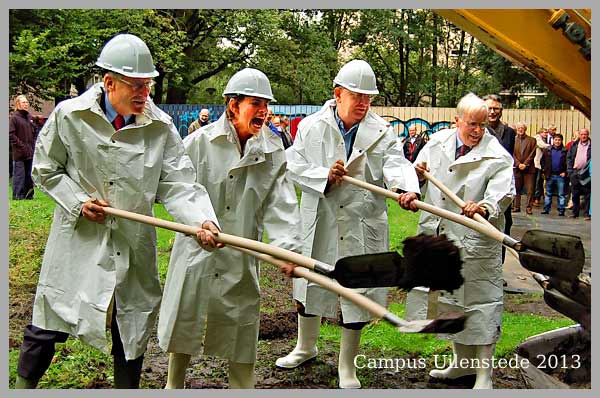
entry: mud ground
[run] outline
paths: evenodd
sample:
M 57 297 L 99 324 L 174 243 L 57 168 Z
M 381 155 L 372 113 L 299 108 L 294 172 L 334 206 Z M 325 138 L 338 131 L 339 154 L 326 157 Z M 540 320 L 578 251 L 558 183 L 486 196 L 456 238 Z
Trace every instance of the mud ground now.
M 257 389 L 286 389 L 293 388 L 312 389 L 337 388 L 337 365 L 338 343 L 324 343 L 317 359 L 296 370 L 278 370 L 274 365 L 276 359 L 287 354 L 294 347 L 296 334 L 296 316 L 290 295 L 291 289 L 291 281 L 269 267 L 263 267 L 260 273 L 267 273 L 268 284 L 262 286 L 263 305 L 264 311 L 261 315 L 261 324 L 258 349 L 258 360 L 256 368 Z M 451 384 L 437 382 L 428 376 L 429 367 L 424 369 L 378 370 L 361 369 L 357 372 L 364 388 L 411 389 L 470 388 L 474 385 L 474 377 L 470 376 L 457 380 Z M 226 360 L 202 356 L 192 357 L 191 365 L 186 377 L 186 388 L 208 388 L 219 389 L 228 387 Z M 21 343 L 23 327 L 30 321 L 35 288 L 32 284 L 24 289 L 18 289 L 11 285 L 9 305 L 9 347 L 17 350 Z M 166 382 L 168 357 L 158 346 L 155 332 L 150 340 L 143 367 L 142 388 L 163 388 Z M 541 296 L 512 294 L 506 294 L 505 299 L 505 311 L 530 313 L 553 317 L 562 315 L 553 310 L 545 304 Z M 497 369 L 494 373 L 494 387 L 498 389 L 523 389 L 527 387 L 518 369 Z M 83 388 L 112 388 L 111 382 L 101 377 Z M 390 292 L 390 301 L 404 301 L 404 293 L 394 289 Z M 338 323 L 333 319 L 328 319 L 324 322 Z M 369 355 L 364 349 L 360 352 Z

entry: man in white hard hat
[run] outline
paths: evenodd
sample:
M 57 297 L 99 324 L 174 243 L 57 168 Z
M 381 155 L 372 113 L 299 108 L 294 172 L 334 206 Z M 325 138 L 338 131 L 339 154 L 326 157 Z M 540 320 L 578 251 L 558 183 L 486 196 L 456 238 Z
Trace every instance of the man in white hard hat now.
M 19 359 L 16 388 L 34 388 L 51 363 L 56 342 L 63 342 L 71 335 L 96 348 L 108 352 L 107 327 L 111 330 L 114 361 L 114 384 L 116 388 L 135 388 L 139 386 L 142 362 L 152 327 L 155 323 L 162 293 L 157 270 L 155 228 L 134 222 L 106 216 L 103 207 L 108 206 L 152 216 L 154 199 L 158 193 L 171 215 L 180 222 L 200 227 L 196 239 L 207 250 L 215 249 L 216 217 L 206 190 L 195 181 L 195 171 L 171 118 L 157 107 L 149 97 L 154 77 L 158 75 L 146 43 L 132 34 L 119 34 L 106 43 L 96 64 L 105 70 L 103 83 L 96 84 L 80 96 L 60 103 L 49 117 L 38 137 L 33 163 L 33 177 L 37 186 L 57 202 L 39 277 L 31 324 L 26 327 Z
M 504 223 L 503 212 L 509 207 L 515 192 L 512 170 L 513 158 L 492 134 L 486 133 L 488 110 L 485 101 L 471 93 L 463 97 L 457 105 L 456 128 L 443 130 L 434 134 L 419 154 L 414 164 L 425 194 L 425 202 L 455 213 L 461 213 L 471 218 L 478 213 L 501 231 Z M 476 375 L 475 389 L 492 389 L 492 362 L 496 343 L 500 336 L 503 299 L 501 245 L 478 232 L 427 212 L 421 212 L 417 233 L 432 235 L 444 234 L 460 248 L 463 261 L 462 273 L 465 280 L 463 286 L 451 293 L 441 291 L 437 308 L 441 312 L 465 312 L 467 319 L 464 330 L 444 337 L 452 342 L 454 358 L 446 368 L 430 370 L 431 377 L 447 381 L 468 375 Z M 423 176 L 423 171 L 428 171 L 465 201 L 465 205 L 461 208 L 449 199 Z M 402 207 L 413 206 L 416 195 L 408 195 L 400 200 Z
M 196 181 L 207 188 L 224 232 L 255 240 L 265 231 L 272 245 L 299 252 L 301 248 L 300 219 L 296 195 L 293 184 L 286 175 L 286 158 L 281 140 L 264 124 L 267 114 L 267 104 L 274 99 L 268 77 L 258 69 L 246 68 L 231 76 L 224 92 L 226 110 L 218 120 L 183 140 L 187 151 L 197 169 Z M 229 388 L 255 388 L 254 370 L 258 340 L 260 313 L 260 299 L 258 261 L 253 257 L 227 247 L 211 253 L 199 250 L 191 238 L 178 233 L 174 244 L 168 270 L 158 324 L 158 337 L 161 348 L 170 353 L 167 389 L 184 388 L 185 372 L 192 355 L 203 354 L 228 359 Z
M 334 99 L 327 101 L 321 110 L 307 117 L 300 122 L 294 143 L 286 152 L 288 160 L 288 172 L 293 181 L 302 188 L 301 211 L 304 242 L 303 254 L 332 265 L 341 257 L 387 251 L 389 244 L 386 200 L 382 197 L 342 182 L 342 176 L 347 174 L 376 185 L 402 191 L 402 195 L 419 192 L 418 180 L 411 164 L 404 158 L 401 146 L 396 144 L 396 136 L 390 124 L 370 110 L 371 97 L 378 93 L 375 76 L 369 64 L 361 60 L 353 60 L 344 65 L 334 79 Z M 317 341 L 322 316 L 336 318 L 339 300 L 342 316 L 342 331 L 338 370 L 340 388 L 360 388 L 361 384 L 356 375 L 354 359 L 358 351 L 362 328 L 373 318 L 370 313 L 333 293 L 303 279 L 294 279 L 294 296 L 298 311 L 298 338 L 296 346 L 290 354 L 275 361 L 279 368 L 294 368 L 317 356 Z M 385 304 L 387 288 L 370 288 L 356 290 L 381 304 Z

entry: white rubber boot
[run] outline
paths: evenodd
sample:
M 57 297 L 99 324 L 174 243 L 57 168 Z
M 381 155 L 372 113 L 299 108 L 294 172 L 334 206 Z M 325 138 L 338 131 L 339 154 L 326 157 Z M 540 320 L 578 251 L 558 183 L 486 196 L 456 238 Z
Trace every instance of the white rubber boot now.
M 255 363 L 241 363 L 229 361 L 229 389 L 255 389 Z
M 441 379 L 455 379 L 463 376 L 475 374 L 476 373 L 476 369 L 470 367 L 471 359 L 475 357 L 475 346 L 464 345 L 457 343 L 453 343 L 453 355 L 454 353 L 453 361 L 449 366 L 444 369 L 434 369 L 429 372 L 429 375 L 434 378 Z M 466 359 L 469 361 L 466 365 L 461 366 L 461 360 Z
M 338 363 L 339 387 L 342 389 L 356 389 L 361 388 L 361 384 L 356 375 L 356 369 L 354 362 L 356 356 L 358 352 L 362 330 L 354 330 L 342 328 L 339 359 Z
M 482 345 L 476 346 L 476 356 L 480 363 L 480 367 L 476 369 L 476 381 L 473 389 L 493 389 L 492 375 L 493 369 L 492 365 L 492 361 L 495 350 L 495 344 L 491 344 L 487 345 Z
M 185 380 L 185 374 L 192 355 L 180 353 L 170 353 L 169 356 L 167 383 L 164 389 L 183 389 Z
M 286 356 L 276 360 L 276 366 L 280 368 L 292 369 L 297 367 L 309 360 L 316 357 L 318 353 L 318 350 L 316 344 L 320 329 L 321 320 L 321 316 L 307 317 L 298 314 L 298 338 L 296 346 L 291 353 Z

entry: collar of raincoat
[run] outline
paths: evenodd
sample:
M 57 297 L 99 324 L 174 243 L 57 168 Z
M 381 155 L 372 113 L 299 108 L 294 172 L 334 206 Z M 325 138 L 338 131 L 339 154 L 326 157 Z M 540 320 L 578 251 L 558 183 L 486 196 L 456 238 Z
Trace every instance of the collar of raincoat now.
M 210 141 L 218 139 L 225 139 L 232 143 L 236 144 L 241 155 L 244 155 L 241 150 L 241 145 L 235 128 L 231 122 L 226 118 L 226 113 L 223 113 L 219 119 L 214 123 L 208 126 L 203 133 L 208 135 Z M 275 134 L 270 128 L 265 125 L 264 124 L 258 134 L 247 140 L 246 147 L 246 153 L 250 147 L 251 148 L 258 146 L 263 154 L 271 153 L 283 148 L 283 144 L 281 138 Z
M 101 82 L 95 84 L 88 90 L 78 97 L 74 110 L 84 110 L 89 109 L 101 115 L 106 118 L 100 106 L 100 96 L 104 94 L 103 83 Z M 172 118 L 166 113 L 160 110 L 149 97 L 146 102 L 143 113 L 136 115 L 134 125 L 139 126 L 149 124 L 153 121 L 161 122 L 168 125 L 172 123 Z
M 459 164 L 479 161 L 485 158 L 494 158 L 498 159 L 504 157 L 510 157 L 508 153 L 495 137 L 486 130 L 480 142 L 466 155 L 460 157 L 453 162 L 453 164 Z M 440 134 L 440 138 L 444 137 L 441 142 L 443 150 L 447 156 L 454 160 L 455 156 L 457 140 L 458 128 L 452 129 L 444 130 L 434 134 Z M 444 132 L 446 132 L 447 136 L 443 137 Z

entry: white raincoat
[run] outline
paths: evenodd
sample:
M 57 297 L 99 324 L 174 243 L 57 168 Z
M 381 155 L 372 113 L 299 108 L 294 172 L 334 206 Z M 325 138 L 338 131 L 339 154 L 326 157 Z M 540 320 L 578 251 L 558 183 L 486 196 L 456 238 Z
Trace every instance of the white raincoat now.
M 156 258 L 156 228 L 131 221 L 108 217 L 105 224 L 95 223 L 80 216 L 81 205 L 91 197 L 105 200 L 113 207 L 147 215 L 153 215 L 153 205 L 157 192 L 168 211 L 180 222 L 199 226 L 206 220 L 217 221 L 209 198 L 203 187 L 195 183 L 193 167 L 170 117 L 148 100 L 143 114 L 137 115 L 135 122 L 116 132 L 100 107 L 103 83 L 98 83 L 80 96 L 60 103 L 50 116 L 38 137 L 33 164 L 33 178 L 40 188 L 57 202 L 40 274 L 33 312 L 33 325 L 45 329 L 66 332 L 97 348 L 108 351 L 106 337 L 107 319 L 113 295 L 118 309 L 116 317 L 126 357 L 129 361 L 143 354 L 158 312 L 161 295 Z
M 159 319 L 158 335 L 161 348 L 168 352 L 198 354 L 204 345 L 203 354 L 227 358 L 234 362 L 255 363 L 259 326 L 259 266 L 256 259 L 227 247 L 213 252 L 207 252 L 198 247 L 192 238 L 178 234 L 172 252 Z M 224 113 L 218 121 L 201 129 L 199 133 L 188 136 L 183 142 L 197 170 L 196 180 L 205 186 L 215 207 L 223 232 L 260 241 L 264 231 L 273 245 L 300 252 L 300 221 L 297 199 L 293 185 L 286 175 L 286 160 L 281 139 L 267 127 L 262 128 L 259 135 L 252 137 L 247 141 L 243 156 L 240 156 L 239 141 L 233 126 Z
M 464 262 L 462 272 L 465 279 L 464 285 L 452 294 L 442 293 L 439 299 L 438 311 L 464 311 L 468 317 L 465 329 L 459 333 L 447 336 L 450 340 L 467 345 L 484 345 L 496 342 L 500 334 L 503 294 L 501 254 L 501 244 L 470 229 L 422 210 L 418 232 L 432 235 L 445 234 L 461 249 L 461 256 Z M 455 160 L 457 129 L 447 129 L 434 134 L 418 156 L 414 164 L 426 162 L 434 176 L 465 201 L 471 200 L 485 207 L 489 214 L 488 221 L 502 232 L 504 225 L 504 211 L 510 205 L 515 193 L 513 173 L 513 159 L 494 136 L 486 132 L 479 143 L 467 154 Z M 424 189 L 426 202 L 459 214 L 462 210 L 435 186 L 429 182 Z
M 411 164 L 404 157 L 401 146 L 397 145 L 395 135 L 389 124 L 370 110 L 360 123 L 350 158 L 346 161 L 345 145 L 334 115 L 335 100 L 330 100 L 317 112 L 304 119 L 300 124 L 294 143 L 286 152 L 288 160 L 288 172 L 293 181 L 299 185 L 303 191 L 300 207 L 303 229 L 304 254 L 333 266 L 339 258 L 355 255 L 389 251 L 389 236 L 386 200 L 381 196 L 347 183 L 332 187 L 325 193 L 329 170 L 336 160 L 343 159 L 350 175 L 370 183 L 392 189 L 398 188 L 406 191 L 419 192 L 418 180 Z M 316 284 L 310 283 L 303 279 L 294 279 L 294 298 L 304 305 L 307 313 L 335 318 L 337 312 L 338 296 Z M 340 301 L 344 323 L 367 322 L 373 317 L 369 312 L 342 298 Z M 387 288 L 354 289 L 384 306 L 386 300 Z

